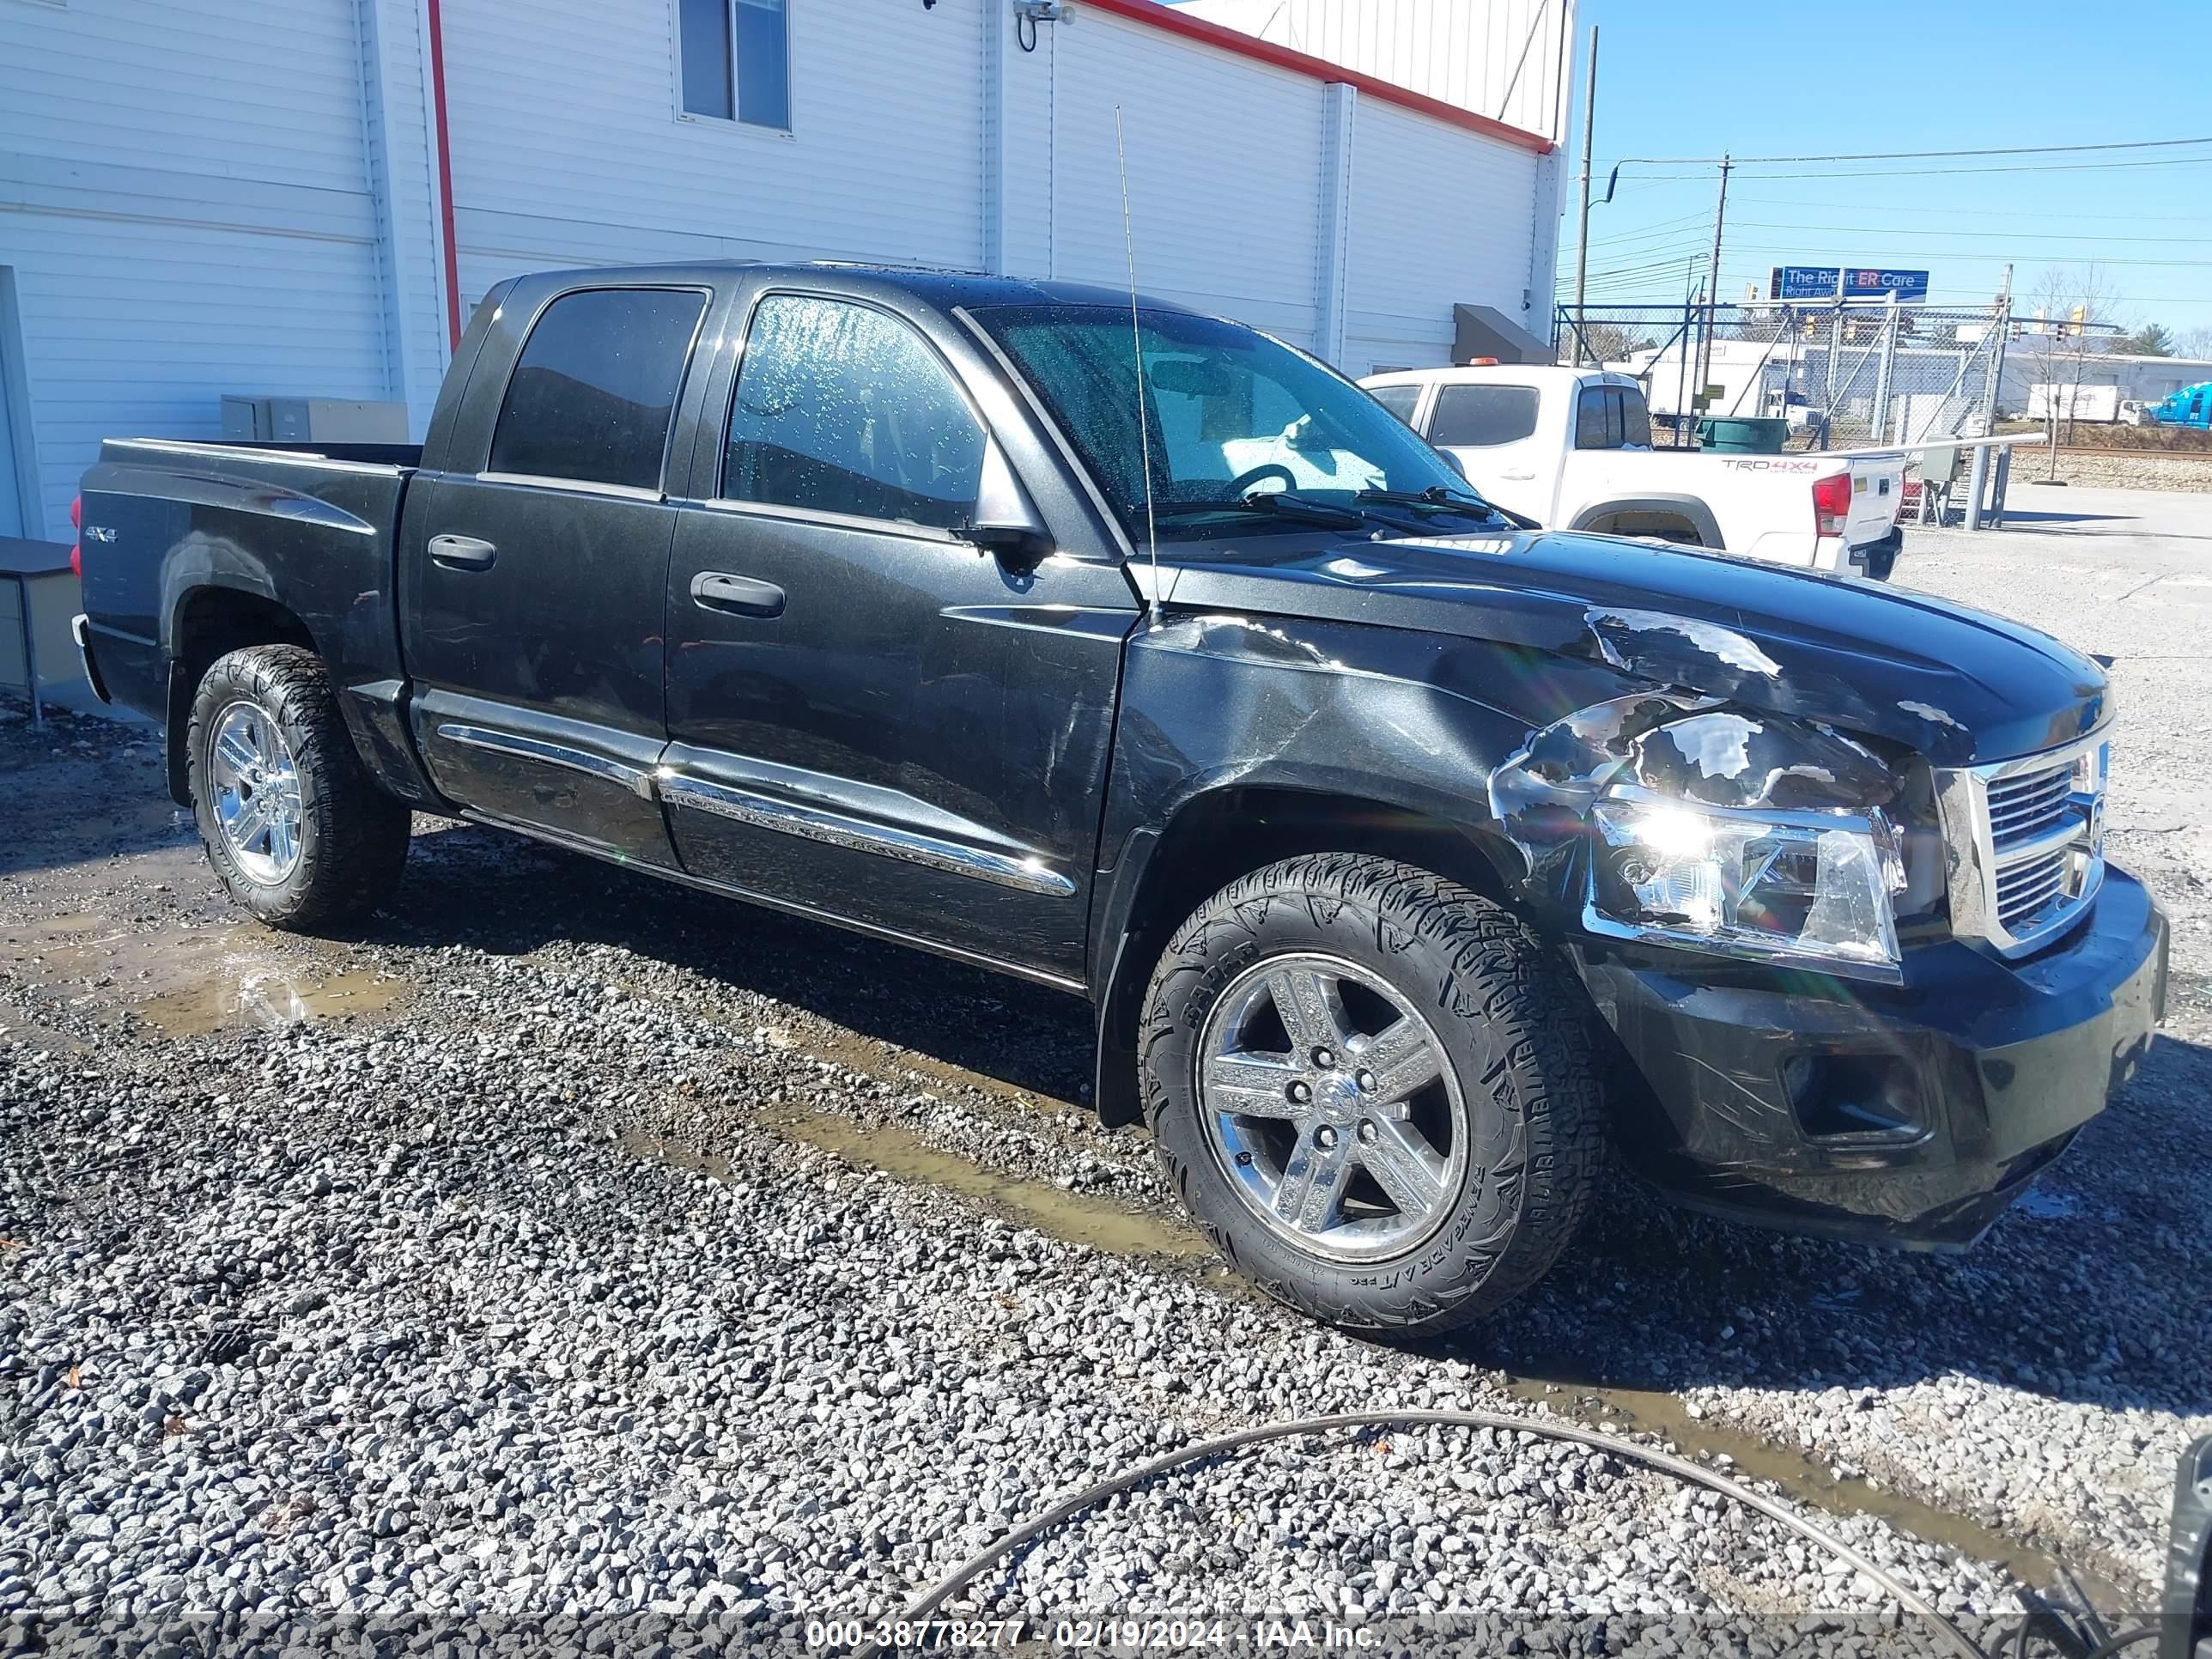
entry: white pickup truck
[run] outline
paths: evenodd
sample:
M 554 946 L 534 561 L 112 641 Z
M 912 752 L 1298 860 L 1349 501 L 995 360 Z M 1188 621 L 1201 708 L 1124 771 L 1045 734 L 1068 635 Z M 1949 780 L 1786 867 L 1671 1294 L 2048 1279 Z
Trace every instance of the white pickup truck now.
M 1899 450 L 1762 455 L 1653 449 L 1644 390 L 1630 377 L 1597 369 L 1497 364 L 1376 374 L 1359 382 L 1392 412 L 1454 459 L 1486 499 L 1548 527 L 1665 539 L 1827 573 L 1887 579 L 1902 546 L 1897 526 L 1907 456 Z

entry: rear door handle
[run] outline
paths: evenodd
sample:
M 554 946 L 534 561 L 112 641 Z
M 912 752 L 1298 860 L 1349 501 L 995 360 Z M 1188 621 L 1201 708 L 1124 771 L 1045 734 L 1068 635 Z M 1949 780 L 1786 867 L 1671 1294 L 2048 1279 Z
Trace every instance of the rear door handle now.
M 441 533 L 431 538 L 428 544 L 430 558 L 435 564 L 459 570 L 482 570 L 490 568 L 495 562 L 496 549 L 494 544 L 476 538 Z
M 705 609 L 768 618 L 781 615 L 787 598 L 783 589 L 770 582 L 726 573 L 703 571 L 694 575 L 690 586 L 694 603 Z

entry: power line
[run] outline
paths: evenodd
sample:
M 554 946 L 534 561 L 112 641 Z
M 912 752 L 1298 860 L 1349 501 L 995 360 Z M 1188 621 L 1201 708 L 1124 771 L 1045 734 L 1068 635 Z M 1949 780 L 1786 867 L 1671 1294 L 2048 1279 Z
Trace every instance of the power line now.
M 1744 176 L 1758 179 L 1875 178 L 1932 178 L 1996 173 L 2008 174 L 2212 166 L 2212 156 L 2166 160 L 2093 163 L 2063 163 L 2045 166 L 1850 170 L 1827 172 L 1752 172 Z M 1662 173 L 1637 175 L 1645 181 L 1707 181 L 1710 175 L 1700 173 Z
M 2212 137 L 2064 145 L 2047 145 L 1909 152 L 1886 152 L 1813 155 L 1787 155 L 1732 158 L 1737 165 L 1791 164 L 1871 161 L 1964 158 L 2003 155 L 2081 153 L 2212 145 Z M 1678 157 L 1674 158 L 1630 158 L 1660 165 L 1717 165 L 1718 157 Z
M 1591 281 L 1661 271 L 1679 271 L 1691 265 L 1702 266 L 1707 263 L 1707 254 L 1701 251 L 1693 254 L 1686 253 L 1669 258 L 1651 259 L 1632 264 L 1613 265 L 1589 274 Z
M 1883 200 L 1841 202 L 1807 198 L 1794 195 L 1789 198 L 1741 197 L 1742 201 L 1764 205 L 1815 210 L 1833 209 L 1845 210 L 1874 210 L 1887 212 L 1943 215 L 1947 216 L 1992 217 L 2033 217 L 2040 221 L 2042 216 L 2031 210 L 1997 208 L 1974 208 L 1948 204 L 1924 205 Z M 2105 220 L 2140 223 L 2144 216 L 2142 213 L 2094 214 L 2068 210 L 2062 216 L 2069 221 L 2091 222 Z M 2160 214 L 2161 222 L 2212 225 L 2212 216 Z
M 1857 234 L 1896 235 L 1917 239 L 1929 236 L 1990 238 L 2018 242 L 2057 240 L 2108 242 L 2148 242 L 2163 246 L 2212 244 L 2212 237 L 2178 237 L 2167 235 L 2129 235 L 2102 233 L 2025 233 L 1990 230 L 1955 230 L 1931 228 L 1836 225 L 1826 222 L 1813 225 L 1792 222 L 1741 221 L 1747 227 L 1791 230 L 1825 231 Z
M 1590 244 L 1593 247 L 1632 240 L 1643 240 L 1656 235 L 1679 234 L 1683 228 L 1700 223 L 1710 216 L 1701 211 L 1685 215 L 1633 229 L 1618 232 L 1609 235 L 1591 237 Z
M 2191 270 L 2212 268 L 2212 257 L 2180 259 L 2159 259 L 2132 258 L 2086 258 L 2069 255 L 2065 261 L 2042 258 L 2033 261 L 2039 264 L 2074 263 L 2116 267 L 2166 268 Z M 1732 252 L 1796 255 L 1803 245 L 1796 246 L 1772 244 L 1733 244 Z M 1996 252 L 1982 254 L 1953 254 L 1954 258 L 1978 258 L 1996 261 L 2002 256 Z

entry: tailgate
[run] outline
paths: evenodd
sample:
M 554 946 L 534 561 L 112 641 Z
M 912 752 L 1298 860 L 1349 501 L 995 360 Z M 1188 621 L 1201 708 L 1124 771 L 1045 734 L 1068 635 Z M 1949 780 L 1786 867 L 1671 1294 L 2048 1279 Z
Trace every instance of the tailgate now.
M 1902 506 L 1906 457 L 1904 452 L 1851 456 L 1847 463 L 1853 484 L 1850 510 L 1846 519 L 1844 539 L 1848 546 L 1856 547 L 1880 540 L 1888 533 Z

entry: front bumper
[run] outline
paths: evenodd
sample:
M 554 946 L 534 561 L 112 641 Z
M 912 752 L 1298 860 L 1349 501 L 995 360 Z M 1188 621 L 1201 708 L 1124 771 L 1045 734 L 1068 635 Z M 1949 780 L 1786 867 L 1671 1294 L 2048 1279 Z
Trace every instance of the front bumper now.
M 1909 951 L 1904 985 L 1878 986 L 1812 974 L 1741 967 L 1661 948 L 1584 942 L 1577 950 L 1582 975 L 1644 1086 L 1621 1091 L 1615 1127 L 1638 1168 L 1685 1205 L 1784 1229 L 1920 1249 L 1960 1249 L 1972 1243 L 2136 1071 L 2165 1012 L 2167 922 L 2140 883 L 2112 869 L 2087 920 L 2061 942 L 2029 960 L 2008 963 L 1955 942 Z

